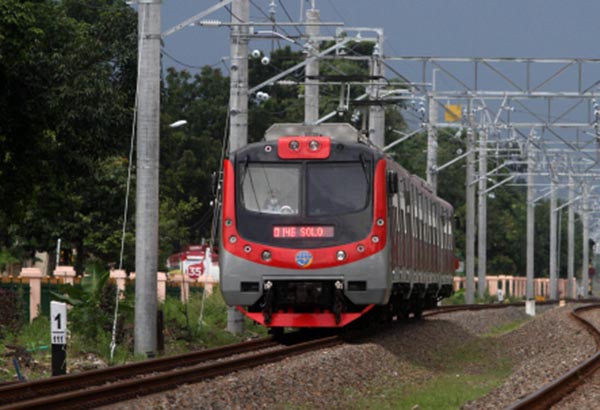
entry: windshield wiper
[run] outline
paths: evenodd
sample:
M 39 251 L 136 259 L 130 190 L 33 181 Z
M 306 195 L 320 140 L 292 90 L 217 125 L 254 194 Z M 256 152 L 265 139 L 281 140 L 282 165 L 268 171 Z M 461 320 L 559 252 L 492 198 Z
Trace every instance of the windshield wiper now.
M 364 158 L 362 153 L 358 155 L 360 156 L 359 157 L 361 164 L 365 177 L 366 181 L 367 181 L 367 185 L 370 185 L 369 173 L 367 167 L 367 162 Z
M 254 183 L 251 172 L 248 172 L 249 164 L 249 158 L 247 155 L 244 160 L 244 165 L 241 173 L 240 182 L 240 188 L 243 190 L 246 175 L 249 175 L 250 184 L 255 201 L 259 212 L 262 212 L 257 195 L 254 185 Z

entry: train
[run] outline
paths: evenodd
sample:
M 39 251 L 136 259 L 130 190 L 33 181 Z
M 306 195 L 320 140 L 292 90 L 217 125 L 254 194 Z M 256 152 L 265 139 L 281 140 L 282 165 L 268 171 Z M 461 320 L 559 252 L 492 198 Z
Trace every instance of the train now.
M 436 306 L 440 300 L 452 294 L 452 279 L 456 266 L 453 235 L 453 206 L 435 195 L 424 180 L 411 174 L 348 123 L 327 123 L 315 125 L 293 124 L 276 124 L 267 130 L 263 141 L 249 144 L 233 152 L 224 160 L 223 169 L 219 251 L 221 290 L 225 302 L 256 322 L 275 330 L 287 328 L 341 328 L 362 318 L 374 317 L 387 321 L 410 316 L 420 317 L 424 309 Z

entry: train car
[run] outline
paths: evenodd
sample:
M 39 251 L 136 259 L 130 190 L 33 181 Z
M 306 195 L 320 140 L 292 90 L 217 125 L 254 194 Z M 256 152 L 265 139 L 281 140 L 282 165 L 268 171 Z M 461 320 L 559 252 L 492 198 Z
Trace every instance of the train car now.
M 455 267 L 452 225 L 453 208 L 435 195 L 423 180 L 409 173 L 384 153 L 372 145 L 349 124 L 324 124 L 313 126 L 280 123 L 268 129 L 264 141 L 247 145 L 233 153 L 224 161 L 220 251 L 221 289 L 226 303 L 233 306 L 255 321 L 272 328 L 297 327 L 342 327 L 365 315 L 375 314 L 386 320 L 411 314 L 419 316 L 424 308 L 435 306 L 440 299 L 452 294 L 452 277 Z

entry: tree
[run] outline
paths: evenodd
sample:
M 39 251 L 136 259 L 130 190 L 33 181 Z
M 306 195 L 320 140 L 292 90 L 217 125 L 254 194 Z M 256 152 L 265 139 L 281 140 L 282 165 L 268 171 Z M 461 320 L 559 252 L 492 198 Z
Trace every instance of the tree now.
M 114 223 L 113 232 L 121 230 L 119 220 L 122 216 L 122 204 L 115 206 L 115 197 L 124 198 L 124 180 L 117 186 L 111 184 L 111 197 L 97 197 L 103 183 L 112 178 L 101 173 L 117 171 L 116 166 L 126 169 L 135 85 L 137 19 L 134 11 L 121 1 L 107 0 L 85 1 L 81 0 L 24 2 L 6 0 L 0 4 L 0 79 L 6 85 L 0 97 L 0 112 L 5 119 L 0 126 L 0 146 L 6 157 L 0 163 L 0 195 L 13 199 L 0 205 L 0 224 L 3 228 L 0 243 L 9 247 L 20 247 L 29 251 L 54 249 L 55 240 L 61 236 L 65 249 L 77 249 L 76 265 L 81 270 L 84 258 L 95 252 L 102 253 L 103 244 L 97 244 L 93 239 L 99 218 L 106 225 Z M 119 247 L 110 253 L 111 260 L 117 258 Z

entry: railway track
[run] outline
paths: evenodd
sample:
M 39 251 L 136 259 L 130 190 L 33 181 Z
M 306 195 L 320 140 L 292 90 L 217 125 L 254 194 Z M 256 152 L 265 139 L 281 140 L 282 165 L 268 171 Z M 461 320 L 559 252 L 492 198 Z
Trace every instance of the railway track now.
M 584 312 L 597 309 L 600 309 L 600 304 L 595 304 L 576 308 L 571 312 L 571 316 L 577 321 L 581 323 L 594 337 L 596 344 L 596 353 L 587 360 L 571 370 L 558 379 L 546 385 L 519 401 L 506 408 L 508 410 L 538 410 L 547 409 L 554 405 L 573 392 L 576 388 L 588 381 L 594 373 L 600 370 L 600 330 L 582 316 Z
M 162 391 L 187 383 L 192 383 L 244 369 L 280 360 L 286 357 L 342 343 L 342 339 L 336 335 L 307 341 L 288 340 L 289 345 L 283 345 L 272 338 L 266 338 L 224 347 L 170 357 L 157 359 L 99 370 L 4 386 L 0 387 L 0 410 L 17 409 L 81 409 L 92 408 Z

